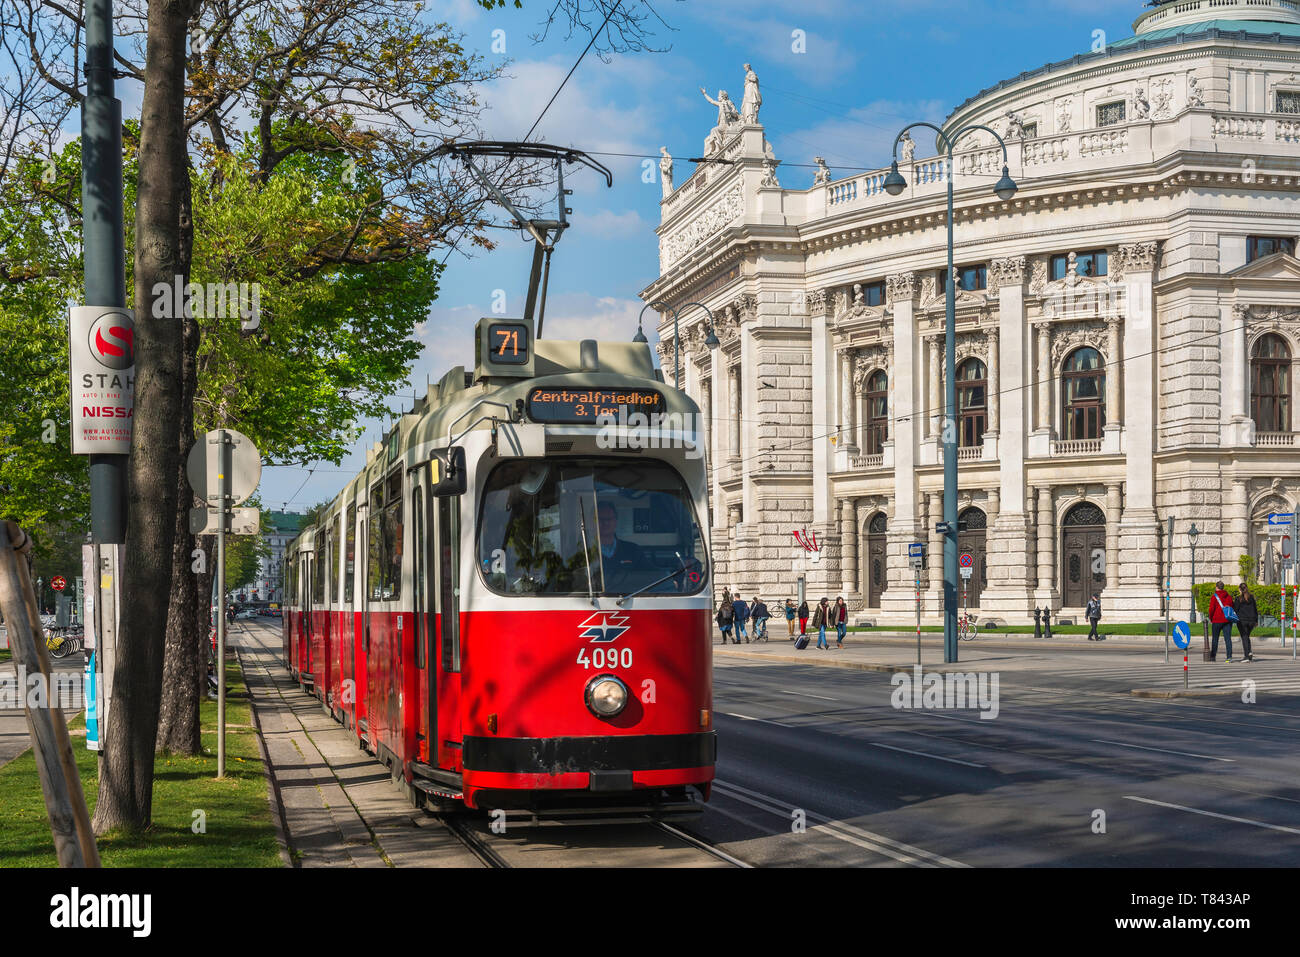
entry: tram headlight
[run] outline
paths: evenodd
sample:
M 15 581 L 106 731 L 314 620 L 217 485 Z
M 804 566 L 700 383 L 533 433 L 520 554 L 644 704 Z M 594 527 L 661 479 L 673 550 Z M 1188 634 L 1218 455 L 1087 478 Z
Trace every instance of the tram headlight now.
M 597 675 L 587 684 L 584 695 L 586 705 L 593 714 L 600 718 L 614 718 L 623 711 L 628 702 L 628 688 L 622 681 L 613 675 Z

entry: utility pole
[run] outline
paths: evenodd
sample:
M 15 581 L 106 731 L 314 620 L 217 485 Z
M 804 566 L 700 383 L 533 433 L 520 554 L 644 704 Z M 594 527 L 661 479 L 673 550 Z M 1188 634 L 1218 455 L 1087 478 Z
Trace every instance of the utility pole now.
M 121 102 L 114 96 L 112 4 L 110 0 L 86 0 L 86 95 L 82 103 L 82 195 L 84 262 L 84 299 L 87 306 L 126 308 L 122 165 Z M 127 463 L 126 454 L 92 454 L 88 457 L 95 578 L 89 585 L 100 592 L 94 606 L 98 613 L 97 658 L 104 675 L 103 694 L 106 702 L 111 695 L 120 594 L 121 546 L 125 543 Z M 101 723 L 107 711 L 100 711 Z

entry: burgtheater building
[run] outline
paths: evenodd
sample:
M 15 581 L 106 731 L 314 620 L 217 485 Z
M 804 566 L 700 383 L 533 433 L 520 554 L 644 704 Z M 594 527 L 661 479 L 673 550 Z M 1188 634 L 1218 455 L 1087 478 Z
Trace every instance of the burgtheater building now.
M 934 622 L 941 611 L 942 400 L 945 282 L 956 282 L 960 548 L 975 557 L 969 604 L 983 616 L 1023 622 L 1038 606 L 1078 615 L 1091 592 L 1100 590 L 1110 619 L 1143 620 L 1161 615 L 1167 520 L 1176 518 L 1171 564 L 1175 613 L 1189 605 L 1192 552 L 1186 531 L 1195 522 L 1197 580 L 1239 581 L 1242 554 L 1262 560 L 1265 578 L 1278 574 L 1265 516 L 1294 509 L 1300 489 L 1300 463 L 1293 395 L 1300 334 L 1300 4 L 1289 0 L 1185 0 L 1145 11 L 1129 39 L 1013 77 L 967 100 L 943 124 L 949 132 L 977 122 L 1004 134 L 1018 194 L 1002 202 L 991 191 L 1004 165 L 1001 148 L 984 132 L 962 139 L 951 170 L 904 141 L 899 163 L 909 188 L 896 198 L 883 189 L 887 168 L 835 178 L 825 167 L 781 169 L 759 122 L 758 80 L 749 68 L 741 110 L 721 95 L 704 162 L 674 188 L 665 151 L 659 278 L 641 294 L 661 311 L 659 355 L 669 382 L 675 370 L 672 311 L 680 318 L 682 384 L 707 413 L 716 581 L 773 599 L 791 595 L 805 567 L 809 599 L 843 594 L 860 617 L 906 622 L 914 614 L 915 590 L 907 545 L 926 541 L 931 558 L 922 578 L 924 614 Z M 950 174 L 956 187 L 956 270 L 946 276 L 946 191 Z M 791 532 L 806 530 L 821 546 L 820 561 L 806 564 Z M 709 350 L 706 312 L 708 306 L 721 346 Z

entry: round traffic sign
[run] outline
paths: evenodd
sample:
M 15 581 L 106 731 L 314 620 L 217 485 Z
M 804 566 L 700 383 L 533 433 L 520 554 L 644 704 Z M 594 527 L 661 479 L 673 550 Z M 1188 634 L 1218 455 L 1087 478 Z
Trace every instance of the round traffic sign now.
M 1180 621 L 1174 624 L 1173 633 L 1173 639 L 1176 646 L 1181 649 L 1185 649 L 1189 647 L 1191 639 L 1190 634 L 1190 627 L 1187 621 Z
M 61 576 L 56 576 L 51 579 L 51 588 L 57 591 L 61 591 L 65 589 L 67 584 L 66 579 Z
M 248 437 L 232 429 L 210 431 L 192 447 L 187 460 L 187 476 L 194 493 L 208 504 L 218 505 L 220 482 L 224 476 L 227 483 L 228 506 L 236 506 L 244 502 L 259 485 L 261 470 L 260 453 Z M 224 431 L 226 437 L 225 454 L 220 439 Z
M 1290 535 L 1286 535 L 1281 538 L 1280 548 L 1281 556 L 1284 561 L 1291 560 L 1293 556 L 1293 543 Z
M 969 568 L 973 567 L 973 556 L 968 553 L 960 555 L 960 567 Z

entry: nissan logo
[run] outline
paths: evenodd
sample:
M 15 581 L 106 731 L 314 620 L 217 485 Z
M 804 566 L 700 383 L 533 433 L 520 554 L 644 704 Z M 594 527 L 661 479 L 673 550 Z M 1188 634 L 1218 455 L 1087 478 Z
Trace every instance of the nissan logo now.
M 101 365 L 114 370 L 124 370 L 134 366 L 133 329 L 133 319 L 123 312 L 110 312 L 98 317 L 91 326 L 89 334 L 89 345 L 92 354 Z

